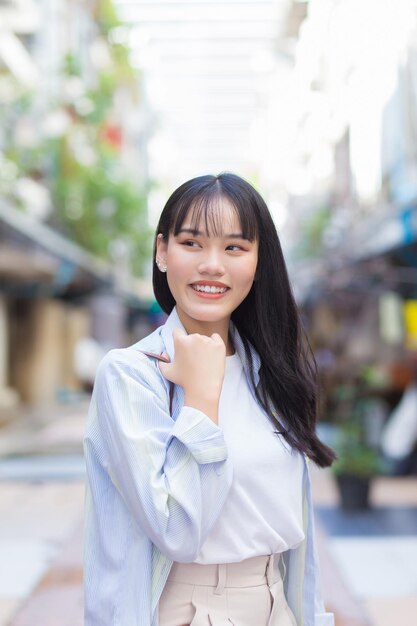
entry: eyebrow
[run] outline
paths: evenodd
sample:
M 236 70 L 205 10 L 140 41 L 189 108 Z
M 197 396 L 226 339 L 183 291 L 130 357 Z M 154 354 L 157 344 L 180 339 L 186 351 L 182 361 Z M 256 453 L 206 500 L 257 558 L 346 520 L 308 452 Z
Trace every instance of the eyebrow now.
M 181 228 L 178 232 L 178 234 L 185 233 L 190 233 L 194 235 L 195 236 L 202 236 L 205 234 L 201 231 L 190 228 Z M 223 234 L 222 236 L 226 238 L 246 239 L 243 235 L 243 233 L 239 232 L 241 233 L 235 233 Z

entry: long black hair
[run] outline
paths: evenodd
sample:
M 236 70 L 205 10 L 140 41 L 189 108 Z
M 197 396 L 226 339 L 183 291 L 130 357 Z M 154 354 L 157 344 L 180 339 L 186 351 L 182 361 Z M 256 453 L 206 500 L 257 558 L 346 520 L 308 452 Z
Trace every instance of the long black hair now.
M 205 221 L 207 232 L 222 232 L 221 200 L 226 198 L 235 210 L 240 222 L 244 239 L 258 240 L 258 261 L 255 280 L 249 293 L 232 314 L 231 318 L 241 336 L 247 358 L 250 364 L 251 382 L 254 387 L 254 376 L 250 345 L 258 352 L 261 360 L 260 384 L 254 389 L 258 400 L 270 418 L 278 427 L 278 431 L 292 447 L 305 454 L 321 467 L 329 466 L 335 458 L 334 452 L 319 440 L 316 433 L 317 405 L 317 378 L 315 362 L 302 328 L 298 311 L 293 295 L 283 254 L 276 228 L 266 204 L 258 192 L 245 180 L 234 174 L 226 172 L 215 176 L 209 175 L 197 177 L 182 184 L 169 198 L 162 212 L 156 231 L 153 265 L 153 286 L 156 299 L 165 313 L 169 314 L 176 304 L 168 285 L 166 274 L 158 270 L 155 260 L 157 235 L 161 234 L 166 241 L 170 234 L 177 235 L 191 208 L 191 227 L 196 229 L 202 216 Z

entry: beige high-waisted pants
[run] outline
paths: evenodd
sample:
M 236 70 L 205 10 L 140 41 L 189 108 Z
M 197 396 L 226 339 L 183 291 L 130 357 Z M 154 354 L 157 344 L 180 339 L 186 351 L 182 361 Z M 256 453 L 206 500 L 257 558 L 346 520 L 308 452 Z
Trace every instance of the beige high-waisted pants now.
M 271 555 L 251 558 L 238 563 L 211 565 L 174 563 L 172 567 L 159 602 L 159 626 L 297 626 L 293 615 L 285 599 L 282 580 L 277 561 L 280 555 Z

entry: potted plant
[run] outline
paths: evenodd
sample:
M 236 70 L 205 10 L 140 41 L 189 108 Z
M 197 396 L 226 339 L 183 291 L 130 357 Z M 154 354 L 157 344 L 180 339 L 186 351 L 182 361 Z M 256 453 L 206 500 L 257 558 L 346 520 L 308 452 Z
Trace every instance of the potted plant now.
M 335 475 L 339 490 L 341 506 L 343 510 L 351 511 L 369 508 L 369 500 L 370 486 L 372 477 L 378 473 L 380 468 L 378 452 L 366 442 L 364 430 L 359 422 L 355 420 L 344 424 L 339 429 L 334 443 L 334 447 L 337 454 L 337 459 L 332 468 Z
M 337 455 L 337 459 L 332 467 L 339 491 L 342 510 L 351 511 L 369 508 L 369 496 L 372 477 L 380 472 L 380 460 L 377 447 L 371 440 L 367 416 L 373 401 L 372 397 L 361 384 L 356 380 L 354 384 L 342 386 L 337 389 L 333 398 L 334 415 L 337 423 L 332 444 Z

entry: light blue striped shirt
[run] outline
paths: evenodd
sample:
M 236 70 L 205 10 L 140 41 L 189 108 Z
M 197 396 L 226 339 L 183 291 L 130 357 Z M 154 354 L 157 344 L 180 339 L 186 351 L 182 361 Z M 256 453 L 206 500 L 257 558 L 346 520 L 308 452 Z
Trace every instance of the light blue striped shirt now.
M 157 361 L 142 354 L 140 350 L 158 353 L 167 352 L 172 360 L 174 353 L 172 330 L 182 325 L 174 308 L 166 323 L 147 337 L 129 348 L 110 351 L 102 361 L 98 369 L 85 432 L 84 447 L 87 471 L 85 516 L 84 566 L 85 626 L 158 626 L 158 602 L 173 561 L 193 562 L 222 509 L 233 479 L 233 469 L 229 460 L 222 430 L 208 416 L 196 409 L 185 406 L 182 387 L 175 386 L 171 417 L 169 410 L 169 383 L 160 372 Z M 299 626 L 333 626 L 333 616 L 324 612 L 318 591 L 310 481 L 306 461 L 304 475 L 304 529 L 306 538 L 299 547 L 284 553 L 286 572 L 284 581 L 287 599 Z M 232 339 L 249 380 L 248 364 L 242 342 L 236 328 L 231 324 Z M 259 382 L 259 356 L 253 351 L 255 385 Z

